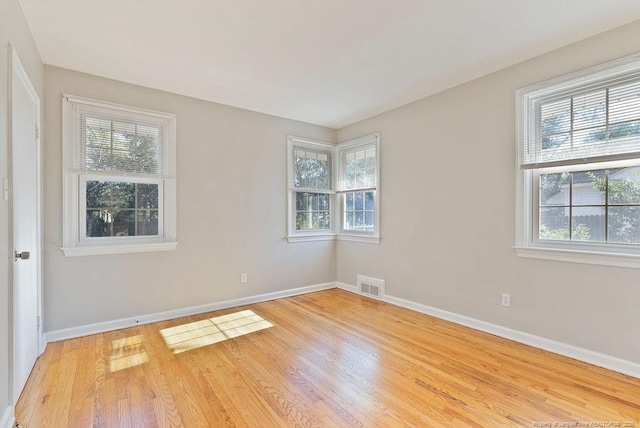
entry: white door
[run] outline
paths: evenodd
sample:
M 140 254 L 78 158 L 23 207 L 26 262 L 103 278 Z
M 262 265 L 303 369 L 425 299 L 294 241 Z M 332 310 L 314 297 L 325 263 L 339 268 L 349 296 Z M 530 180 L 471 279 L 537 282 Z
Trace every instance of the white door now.
M 40 257 L 40 229 L 39 140 L 39 99 L 29 80 L 15 51 L 12 48 L 11 83 L 11 137 L 12 159 L 13 245 L 16 255 L 13 265 L 13 397 L 16 401 L 22 390 L 39 354 L 40 335 L 39 331 Z

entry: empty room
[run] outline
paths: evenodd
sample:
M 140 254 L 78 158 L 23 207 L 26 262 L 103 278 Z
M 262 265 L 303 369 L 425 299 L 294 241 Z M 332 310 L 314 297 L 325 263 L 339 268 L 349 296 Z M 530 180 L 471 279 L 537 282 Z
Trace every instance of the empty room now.
M 0 0 L 0 428 L 80 427 L 640 427 L 640 0 L 496 0 L 302 1 Z

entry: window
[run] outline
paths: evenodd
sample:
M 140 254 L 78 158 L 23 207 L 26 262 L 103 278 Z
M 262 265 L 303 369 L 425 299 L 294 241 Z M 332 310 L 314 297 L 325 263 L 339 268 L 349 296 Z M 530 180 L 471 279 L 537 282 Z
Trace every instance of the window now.
M 66 256 L 105 254 L 171 250 L 175 248 L 175 119 L 174 115 L 143 110 L 65 95 L 63 99 L 64 179 L 64 250 Z
M 315 150 L 299 146 L 294 146 L 293 153 L 295 208 L 295 231 L 331 231 L 330 213 L 331 209 L 331 173 L 330 165 L 332 156 L 330 151 L 324 150 Z
M 379 141 L 379 135 L 375 134 L 341 144 L 338 149 L 340 161 L 339 173 L 340 177 L 340 186 L 338 192 L 340 196 L 341 216 L 341 234 L 338 239 L 362 240 L 369 242 L 379 242 L 379 233 L 378 163 Z
M 378 155 L 379 151 L 379 135 L 375 134 L 335 146 L 331 144 L 295 137 L 289 137 L 288 150 L 288 181 L 289 185 L 288 198 L 288 242 L 316 240 L 340 239 L 379 243 Z
M 628 58 L 518 91 L 519 111 L 519 179 L 518 190 L 521 196 L 518 221 L 518 255 L 592 263 L 640 267 L 640 55 Z

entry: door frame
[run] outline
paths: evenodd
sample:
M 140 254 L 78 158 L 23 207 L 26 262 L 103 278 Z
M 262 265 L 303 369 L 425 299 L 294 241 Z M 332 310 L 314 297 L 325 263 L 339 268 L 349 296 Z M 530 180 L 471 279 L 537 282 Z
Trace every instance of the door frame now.
M 14 325 L 15 316 L 14 287 L 14 264 L 13 255 L 15 250 L 14 246 L 13 189 L 13 153 L 14 148 L 13 133 L 13 89 L 14 76 L 20 79 L 36 106 L 36 154 L 36 203 L 37 235 L 35 251 L 37 255 L 37 315 L 39 319 L 38 344 L 38 357 L 42 354 L 46 345 L 43 329 L 42 318 L 43 308 L 42 299 L 43 295 L 42 266 L 43 230 L 42 191 L 43 183 L 42 179 L 41 148 L 42 133 L 41 128 L 41 106 L 40 99 L 20 59 L 16 49 L 13 45 L 9 44 L 8 55 L 8 104 L 7 108 L 8 114 L 7 122 L 8 136 L 8 175 L 10 182 L 9 213 L 9 226 L 10 230 L 9 239 L 9 281 L 11 285 L 9 298 L 11 303 L 10 314 L 11 325 L 10 330 L 11 339 L 10 362 L 11 393 L 10 397 L 15 405 L 21 391 L 17 391 L 16 376 L 14 365 L 14 340 L 16 333 Z

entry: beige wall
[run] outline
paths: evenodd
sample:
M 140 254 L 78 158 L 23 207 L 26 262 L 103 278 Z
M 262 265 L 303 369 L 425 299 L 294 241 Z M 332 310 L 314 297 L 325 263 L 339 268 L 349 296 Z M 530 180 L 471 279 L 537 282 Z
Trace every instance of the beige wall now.
M 9 176 L 9 152 L 7 128 L 8 108 L 9 101 L 7 92 L 8 78 L 8 50 L 9 44 L 13 45 L 25 68 L 34 87 L 42 99 L 43 89 L 43 67 L 21 9 L 17 0 L 1 0 L 0 5 L 0 178 Z M 11 350 L 11 322 L 9 254 L 10 244 L 9 203 L 0 196 L 0 419 L 10 402 L 9 357 Z
M 515 112 L 514 91 L 520 87 L 640 51 L 640 21 L 627 25 L 339 130 L 338 142 L 376 131 L 381 131 L 381 244 L 373 245 L 340 241 L 337 247 L 337 279 L 354 285 L 357 273 L 387 279 L 387 294 L 640 363 L 640 343 L 638 336 L 640 321 L 640 270 L 518 258 L 511 247 L 515 244 Z M 500 306 L 500 292 L 511 293 L 512 305 L 509 310 Z
M 286 243 L 286 136 L 290 134 L 332 142 L 336 139 L 334 130 L 118 82 L 54 67 L 45 66 L 45 180 L 44 223 L 45 331 L 89 324 L 327 282 L 335 280 L 335 246 L 332 242 Z M 66 258 L 62 252 L 62 194 L 61 97 L 65 93 L 177 114 L 178 239 L 180 243 L 175 251 L 150 253 Z M 241 285 L 239 278 L 242 272 L 248 273 L 249 282 Z

